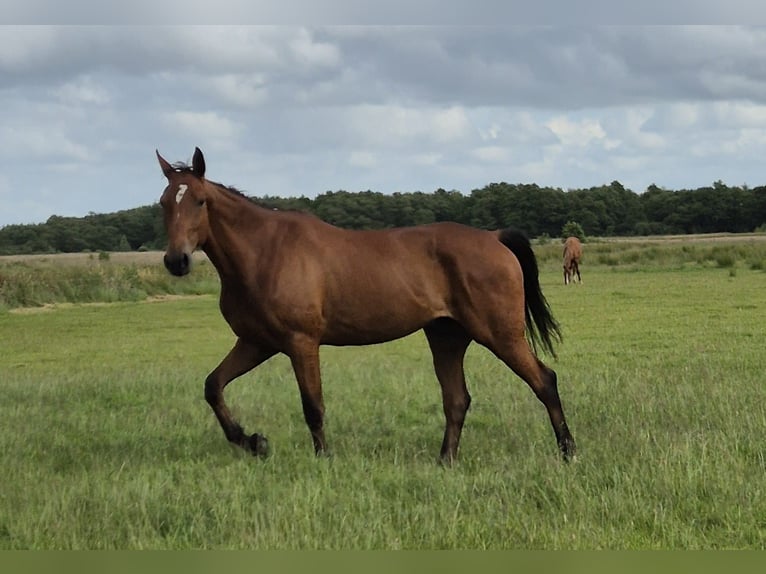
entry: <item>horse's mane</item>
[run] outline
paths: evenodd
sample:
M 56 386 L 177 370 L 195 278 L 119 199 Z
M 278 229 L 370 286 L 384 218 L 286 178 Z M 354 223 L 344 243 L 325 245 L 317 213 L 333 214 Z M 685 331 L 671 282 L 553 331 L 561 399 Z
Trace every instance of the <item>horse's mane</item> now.
M 250 199 L 244 192 L 233 186 L 229 186 L 209 180 L 206 180 L 210 183 L 221 189 L 245 198 Z M 183 162 L 177 162 L 172 164 L 173 170 L 179 173 L 186 173 L 194 175 L 193 167 Z
M 210 180 L 205 180 L 209 183 L 225 191 L 241 197 L 260 207 L 276 211 L 300 213 L 307 213 L 298 209 L 285 209 L 271 206 L 264 203 L 258 198 L 253 196 L 249 196 L 241 190 L 233 186 L 229 186 L 221 183 Z M 193 167 L 183 162 L 176 162 L 172 164 L 173 170 L 179 173 L 182 173 L 194 175 Z

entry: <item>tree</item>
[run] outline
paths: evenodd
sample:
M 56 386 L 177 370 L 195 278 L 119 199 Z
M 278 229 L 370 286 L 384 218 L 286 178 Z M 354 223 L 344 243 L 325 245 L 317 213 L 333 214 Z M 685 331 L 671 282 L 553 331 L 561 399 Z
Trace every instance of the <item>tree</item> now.
M 586 242 L 586 237 L 582 227 L 575 221 L 571 220 L 566 222 L 562 228 L 561 233 L 562 240 L 573 236 L 578 238 L 582 242 Z
M 126 252 L 131 251 L 131 247 L 125 234 L 121 235 L 117 246 L 115 251 Z

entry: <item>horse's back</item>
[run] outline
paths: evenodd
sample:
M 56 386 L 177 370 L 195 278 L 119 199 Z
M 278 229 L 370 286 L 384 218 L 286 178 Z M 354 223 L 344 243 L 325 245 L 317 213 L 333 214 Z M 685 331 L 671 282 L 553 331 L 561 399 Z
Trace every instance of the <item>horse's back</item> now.
M 574 236 L 570 236 L 565 240 L 564 247 L 564 259 L 568 261 L 574 260 L 578 262 L 582 255 L 582 248 L 580 240 Z

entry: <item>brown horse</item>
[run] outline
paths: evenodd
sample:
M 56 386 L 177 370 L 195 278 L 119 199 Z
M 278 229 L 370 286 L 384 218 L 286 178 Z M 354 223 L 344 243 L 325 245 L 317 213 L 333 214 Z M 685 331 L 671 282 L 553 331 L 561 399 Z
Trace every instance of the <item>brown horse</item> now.
M 193 250 L 202 248 L 221 276 L 220 311 L 238 338 L 233 348 L 205 380 L 205 396 L 229 441 L 256 455 L 268 454 L 268 441 L 257 433 L 248 436 L 232 416 L 222 394 L 228 383 L 280 352 L 289 356 L 299 388 L 305 418 L 317 455 L 327 450 L 323 427 L 324 408 L 320 376 L 319 345 L 364 345 L 389 341 L 423 329 L 431 349 L 435 371 L 441 387 L 446 424 L 440 458 L 449 463 L 456 457 L 463 423 L 471 401 L 464 378 L 463 357 L 472 340 L 489 348 L 529 385 L 546 408 L 564 460 L 574 456 L 575 442 L 567 427 L 558 392 L 556 374 L 534 355 L 524 334 L 553 353 L 552 338 L 558 337 L 558 326 L 540 289 L 536 259 L 525 236 L 514 230 L 484 231 L 448 222 L 388 230 L 354 231 L 337 228 L 306 213 L 261 208 L 236 190 L 205 179 L 205 157 L 197 147 L 190 167 L 180 162 L 172 165 L 156 153 L 168 184 L 160 199 L 169 242 L 163 264 L 176 277 L 190 273 Z
M 566 285 L 574 281 L 575 273 L 580 283 L 582 283 L 579 266 L 582 256 L 582 246 L 580 240 L 574 236 L 569 236 L 564 243 L 563 258 L 564 284 Z

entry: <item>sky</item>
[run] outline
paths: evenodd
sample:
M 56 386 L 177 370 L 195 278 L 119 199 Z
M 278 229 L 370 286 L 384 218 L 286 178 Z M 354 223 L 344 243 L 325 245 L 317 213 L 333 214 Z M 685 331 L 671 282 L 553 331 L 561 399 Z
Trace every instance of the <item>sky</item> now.
M 416 16 L 369 24 L 359 17 L 328 22 L 313 16 L 309 25 L 272 15 L 270 25 L 194 25 L 190 23 L 73 25 L 66 21 L 29 25 L 40 16 L 34 11 L 19 19 L 23 25 L 0 24 L 0 225 L 43 222 L 52 215 L 75 216 L 116 211 L 156 203 L 165 185 L 154 150 L 170 161 L 189 161 L 196 145 L 205 153 L 208 178 L 259 196 L 314 196 L 328 191 L 431 192 L 439 188 L 467 193 L 493 182 L 530 183 L 569 190 L 617 182 L 640 194 L 651 184 L 670 189 L 695 189 L 720 180 L 729 185 L 766 186 L 766 27 L 730 24 L 633 24 L 551 23 L 493 24 L 490 17 L 466 24 L 451 22 L 424 23 Z

